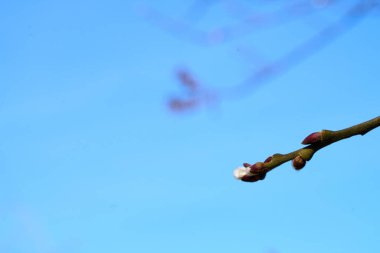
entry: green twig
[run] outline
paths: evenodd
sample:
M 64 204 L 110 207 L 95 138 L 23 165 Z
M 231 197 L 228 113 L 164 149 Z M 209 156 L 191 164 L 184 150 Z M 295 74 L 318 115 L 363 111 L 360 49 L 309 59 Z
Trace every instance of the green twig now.
M 375 128 L 380 127 L 380 116 L 379 116 L 368 121 L 355 125 L 351 127 L 336 131 L 326 130 L 321 130 L 323 131 L 313 133 L 306 137 L 302 143 L 308 146 L 302 148 L 287 154 L 279 154 L 277 153 L 269 157 L 263 162 L 258 162 L 252 165 L 247 163 L 243 163 L 243 167 L 237 168 L 234 172 L 235 177 L 240 180 L 248 182 L 254 182 L 259 180 L 263 180 L 268 172 L 286 162 L 292 160 L 293 167 L 298 170 L 303 168 L 308 160 L 309 161 L 317 151 L 335 142 L 357 135 L 364 135 Z

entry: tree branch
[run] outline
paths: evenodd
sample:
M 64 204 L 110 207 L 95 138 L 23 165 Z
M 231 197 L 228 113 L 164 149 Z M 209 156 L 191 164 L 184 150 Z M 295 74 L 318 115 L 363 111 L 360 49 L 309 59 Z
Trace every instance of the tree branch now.
M 255 182 L 259 180 L 263 180 L 268 172 L 286 162 L 292 160 L 292 164 L 295 169 L 298 170 L 302 169 L 305 165 L 307 161 L 311 160 L 314 154 L 319 150 L 331 144 L 356 135 L 364 135 L 375 128 L 380 127 L 380 116 L 379 116 L 368 121 L 355 125 L 351 127 L 336 131 L 327 130 L 323 130 L 319 132 L 312 133 L 303 140 L 302 144 L 309 146 L 307 146 L 287 154 L 281 154 L 277 153 L 269 157 L 263 162 L 258 162 L 252 165 L 244 162 L 243 167 L 237 168 L 234 172 L 234 176 L 238 179 L 247 182 Z

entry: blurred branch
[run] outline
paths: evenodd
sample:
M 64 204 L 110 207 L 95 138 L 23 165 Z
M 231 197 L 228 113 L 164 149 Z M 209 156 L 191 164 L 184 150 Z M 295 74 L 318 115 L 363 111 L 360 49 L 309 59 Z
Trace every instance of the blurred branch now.
M 171 18 L 149 7 L 145 7 L 143 11 L 144 17 L 156 25 L 178 37 L 200 45 L 216 45 L 241 36 L 250 34 L 254 31 L 264 28 L 268 29 L 291 21 L 304 20 L 309 16 L 333 9 L 344 12 L 338 17 L 323 21 L 324 27 L 315 33 L 309 38 L 296 45 L 279 57 L 272 60 L 267 60 L 261 57 L 259 61 L 253 61 L 255 68 L 248 77 L 243 79 L 240 83 L 224 88 L 207 87 L 199 81 L 195 82 L 190 73 L 176 73 L 179 84 L 183 87 L 187 86 L 181 94 L 169 99 L 168 103 L 170 108 L 176 112 L 180 112 L 201 107 L 209 104 L 210 97 L 216 101 L 239 98 L 250 94 L 261 85 L 285 73 L 341 36 L 357 24 L 374 9 L 380 9 L 380 0 L 363 0 L 349 1 L 327 0 L 261 1 L 254 1 L 257 5 L 255 9 L 246 7 L 247 3 L 237 0 L 195 0 L 183 17 L 178 19 Z M 214 29 L 203 31 L 193 24 L 212 10 L 209 9 L 218 4 L 224 4 L 227 9 L 227 13 L 237 19 L 237 23 L 230 25 L 221 25 Z M 312 16 L 320 21 L 321 15 Z M 253 52 L 258 50 L 249 50 Z
M 305 165 L 307 161 L 311 160 L 314 154 L 319 150 L 331 144 L 356 135 L 364 135 L 370 131 L 380 126 L 380 116 L 370 120 L 348 128 L 336 131 L 327 130 L 323 130 L 319 132 L 312 133 L 303 140 L 302 144 L 309 146 L 307 146 L 287 154 L 279 154 L 277 153 L 269 157 L 263 162 L 258 162 L 252 165 L 247 163 L 243 163 L 243 167 L 237 168 L 234 172 L 234 176 L 238 179 L 247 182 L 255 182 L 259 180 L 263 180 L 268 172 L 284 163 L 292 160 L 292 164 L 295 169 L 298 170 L 302 169 Z
M 213 93 L 205 89 L 203 84 L 199 82 L 195 76 L 188 70 L 184 68 L 181 68 L 176 71 L 176 77 L 183 91 L 183 96 L 179 97 L 173 97 L 169 98 L 168 105 L 171 110 L 175 112 L 182 112 L 191 110 L 196 108 L 206 103 L 210 105 L 214 103 L 216 99 Z
M 265 65 L 245 81 L 242 85 L 233 87 L 225 92 L 227 96 L 239 96 L 247 94 L 247 89 L 257 88 L 259 84 L 261 84 L 268 80 L 285 72 L 314 54 L 329 44 L 334 40 L 346 32 L 360 21 L 376 6 L 377 1 L 365 0 L 354 5 L 335 22 L 331 23 L 322 30 L 301 44 L 295 47 L 282 57 L 272 62 Z
M 368 13 L 378 6 L 379 2 L 372 0 L 362 0 L 353 5 L 334 22 L 332 22 L 323 29 L 289 51 L 283 56 L 274 61 L 265 63 L 259 68 L 249 77 L 239 85 L 235 85 L 224 89 L 217 89 L 212 92 L 217 99 L 233 99 L 240 98 L 249 94 L 261 85 L 291 69 L 329 44 L 360 22 Z M 202 100 L 199 100 L 197 106 L 202 105 Z
M 207 1 L 203 2 L 203 11 L 199 6 L 201 2 L 196 1 L 185 16 L 184 18 L 180 19 L 172 18 L 161 13 L 153 8 L 145 6 L 144 10 L 141 13 L 147 20 L 178 37 L 183 38 L 195 43 L 203 45 L 215 45 L 248 34 L 254 30 L 268 28 L 278 25 L 282 25 L 288 22 L 294 21 L 322 10 L 322 9 L 334 4 L 334 1 L 324 1 L 325 3 L 321 9 L 320 4 L 315 3 L 319 1 L 299 0 L 294 3 L 288 3 L 277 10 L 270 12 L 265 12 L 251 11 L 242 17 L 240 17 L 238 22 L 229 26 L 221 26 L 212 30 L 205 31 L 195 28 L 187 22 L 189 13 L 194 13 L 195 5 L 198 12 L 203 13 L 207 10 L 214 1 Z

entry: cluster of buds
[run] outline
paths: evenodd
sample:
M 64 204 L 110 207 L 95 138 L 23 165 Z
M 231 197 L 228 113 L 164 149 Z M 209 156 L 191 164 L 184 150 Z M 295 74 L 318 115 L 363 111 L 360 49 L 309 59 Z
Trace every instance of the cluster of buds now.
M 322 140 L 322 131 L 318 132 L 315 132 L 307 136 L 302 142 L 302 144 L 307 145 L 315 144 L 321 142 Z M 306 165 L 306 161 L 301 155 L 297 155 L 292 161 L 292 165 L 296 170 L 300 170 Z
M 272 167 L 268 168 L 267 164 L 273 160 L 273 156 L 269 156 L 264 162 L 258 162 L 252 165 L 248 163 L 244 163 L 243 166 L 238 168 L 234 170 L 234 175 L 236 179 L 247 182 L 254 182 L 265 179 L 266 174 Z M 316 132 L 309 135 L 302 141 L 302 144 L 307 145 L 315 144 L 322 141 L 323 131 L 319 132 Z M 306 159 L 299 153 L 292 161 L 292 166 L 297 170 L 301 170 L 306 164 Z M 325 130 L 324 130 L 324 131 L 329 132 Z
M 267 169 L 264 164 L 266 163 L 258 162 L 252 165 L 248 163 L 243 163 L 243 167 L 240 167 L 234 170 L 234 175 L 236 179 L 246 182 L 255 182 L 261 180 L 262 180 L 266 177 Z
M 307 136 L 301 143 L 307 146 L 286 154 L 281 154 L 277 153 L 268 158 L 263 162 L 258 162 L 253 165 L 247 163 L 243 163 L 243 167 L 238 168 L 234 171 L 234 175 L 237 179 L 248 182 L 255 182 L 264 179 L 267 172 L 284 163 L 292 160 L 292 164 L 295 169 L 298 170 L 302 169 L 306 164 L 306 162 L 310 160 L 317 151 L 331 144 L 356 135 L 364 135 L 370 131 L 380 126 L 380 116 L 372 119 L 345 129 L 335 131 L 327 130 L 323 130 L 319 132 L 315 132 Z

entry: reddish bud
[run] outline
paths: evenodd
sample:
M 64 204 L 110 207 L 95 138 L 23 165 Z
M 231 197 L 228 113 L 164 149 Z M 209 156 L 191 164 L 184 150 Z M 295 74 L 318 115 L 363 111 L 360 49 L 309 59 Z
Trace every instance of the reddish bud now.
M 251 164 L 247 163 L 243 163 L 243 166 L 246 168 L 251 166 Z
M 260 162 L 258 162 L 250 166 L 250 172 L 253 174 L 261 174 L 265 168 L 264 163 Z
M 242 181 L 247 182 L 255 182 L 261 180 L 262 180 L 266 177 L 266 173 L 264 173 L 260 174 L 251 176 L 248 176 L 248 175 L 241 178 Z
M 293 159 L 292 163 L 293 167 L 297 170 L 299 170 L 303 168 L 305 166 L 306 162 L 301 156 L 297 156 L 297 157 Z
M 255 182 L 259 180 L 260 179 L 256 176 L 245 176 L 241 178 L 241 181 L 248 182 Z
M 264 163 L 268 163 L 271 162 L 271 161 L 273 157 L 272 156 L 268 157 L 267 159 L 265 159 Z
M 258 175 L 259 179 L 260 180 L 264 180 L 266 176 L 266 173 L 263 173 Z
M 306 145 L 308 144 L 312 144 L 318 142 L 322 140 L 322 136 L 321 132 L 315 132 L 311 134 L 306 137 L 302 142 L 302 144 Z

